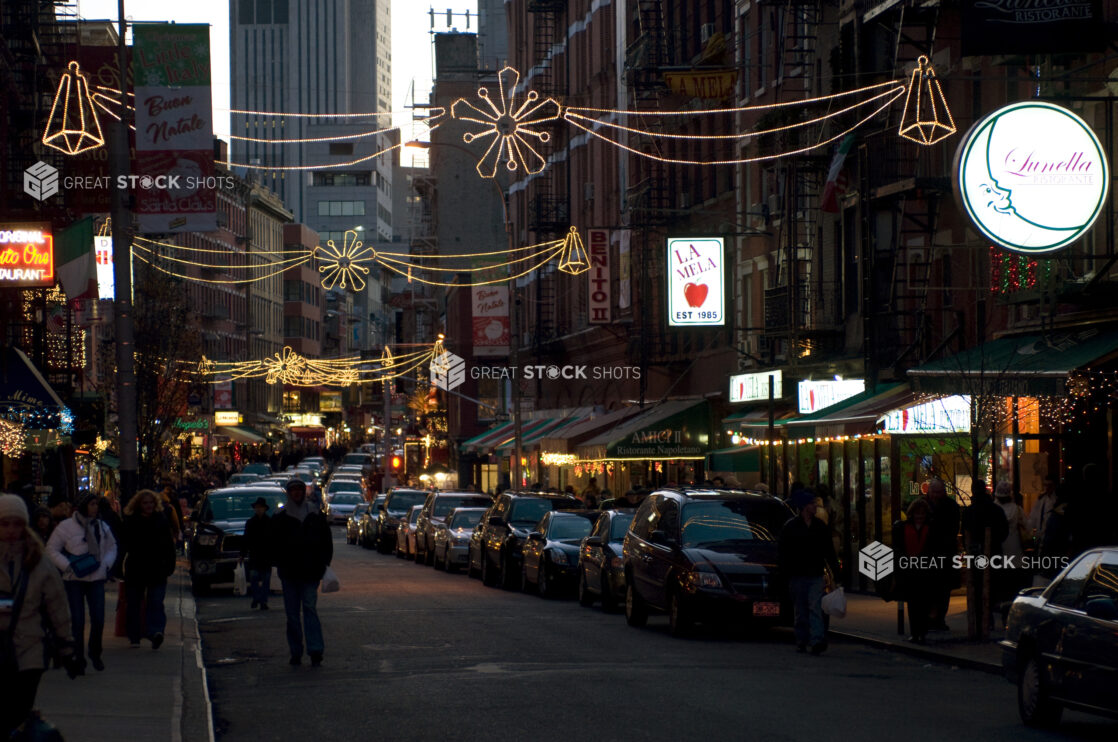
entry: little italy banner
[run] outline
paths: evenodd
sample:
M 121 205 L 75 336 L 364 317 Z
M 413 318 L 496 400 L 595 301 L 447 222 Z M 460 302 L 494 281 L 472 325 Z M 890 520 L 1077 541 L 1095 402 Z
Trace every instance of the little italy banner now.
M 216 229 L 216 206 L 210 74 L 209 26 L 199 24 L 144 24 L 136 26 L 132 60 L 136 107 L 136 162 L 134 166 L 136 211 L 141 232 L 154 233 L 193 231 L 212 231 Z

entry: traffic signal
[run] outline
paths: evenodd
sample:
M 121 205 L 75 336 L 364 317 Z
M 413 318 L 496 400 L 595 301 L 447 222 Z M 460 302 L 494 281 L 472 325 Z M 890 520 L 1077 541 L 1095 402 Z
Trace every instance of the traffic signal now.
M 393 456 L 391 460 L 391 466 L 393 471 L 397 471 L 401 468 L 402 464 L 402 458 L 399 456 Z

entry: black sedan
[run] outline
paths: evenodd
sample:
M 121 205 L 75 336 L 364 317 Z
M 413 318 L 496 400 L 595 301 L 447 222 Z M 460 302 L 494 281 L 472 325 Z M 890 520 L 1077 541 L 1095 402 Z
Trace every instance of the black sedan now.
M 579 556 L 578 598 L 581 605 L 590 606 L 600 597 L 604 611 L 613 611 L 625 597 L 625 578 L 622 547 L 625 536 L 635 512 L 635 508 L 602 511 L 588 537 L 583 540 Z
M 632 627 L 644 626 L 650 611 L 663 611 L 669 614 L 672 635 L 685 635 L 696 621 L 736 619 L 758 625 L 790 622 L 791 612 L 777 568 L 777 541 L 783 525 L 792 517 L 792 511 L 780 500 L 768 494 L 710 490 L 663 490 L 653 493 L 639 506 L 623 544 L 623 558 L 626 577 L 626 620 Z
M 470 507 L 456 507 L 435 528 L 433 554 L 435 566 L 449 572 L 455 572 L 459 567 L 467 565 L 469 544 L 474 532 L 488 508 Z
M 361 503 L 356 506 L 348 518 L 346 524 L 346 544 L 358 544 L 360 536 L 361 522 L 369 507 L 369 503 Z
M 1005 640 L 1001 642 L 1004 668 L 1008 679 L 1017 684 L 1019 713 L 1024 722 L 1032 726 L 1049 726 L 1058 723 L 1064 707 L 1118 718 L 1118 547 L 1086 551 L 1065 568 L 1047 588 L 1027 588 L 1016 598 L 1010 609 Z
M 385 500 L 379 507 L 376 530 L 376 540 L 378 552 L 386 554 L 391 552 L 395 549 L 398 529 L 402 522 L 406 524 L 409 510 L 416 505 L 422 505 L 427 498 L 428 492 L 421 490 L 398 488 L 389 492 Z
M 589 534 L 599 515 L 598 511 L 576 511 L 553 511 L 545 514 L 536 527 L 528 536 L 522 550 L 522 584 L 525 591 L 535 589 L 541 597 L 547 597 L 574 586 L 578 570 L 578 558 L 582 540 Z
M 233 582 L 235 565 L 241 560 L 241 548 L 245 522 L 254 515 L 252 503 L 261 496 L 269 503 L 269 515 L 274 515 L 286 503 L 286 492 L 281 487 L 264 484 L 254 484 L 215 489 L 205 493 L 191 517 L 191 535 L 187 546 L 192 589 L 198 595 L 204 593 L 215 583 Z

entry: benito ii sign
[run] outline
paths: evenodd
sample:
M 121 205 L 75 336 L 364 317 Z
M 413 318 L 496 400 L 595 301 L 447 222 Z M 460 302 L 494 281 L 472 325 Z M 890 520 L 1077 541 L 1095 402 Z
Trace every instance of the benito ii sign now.
M 1081 238 L 1092 226 L 1105 204 L 1110 176 L 1107 160 L 1098 138 L 1086 122 L 1067 108 L 1041 101 L 1024 101 L 1003 107 L 977 122 L 964 137 L 956 156 L 955 185 L 960 200 L 971 222 L 985 238 L 1006 249 L 1024 253 L 1045 253 L 1063 248 Z

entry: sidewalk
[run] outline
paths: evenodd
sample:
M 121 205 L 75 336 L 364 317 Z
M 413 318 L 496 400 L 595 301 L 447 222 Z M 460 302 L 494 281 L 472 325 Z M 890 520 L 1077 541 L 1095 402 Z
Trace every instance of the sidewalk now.
M 925 645 L 917 645 L 908 641 L 906 612 L 905 622 L 906 634 L 898 633 L 897 602 L 887 603 L 877 596 L 847 593 L 848 609 L 844 619 L 831 619 L 830 634 L 932 660 L 997 674 L 1002 674 L 1001 649 L 997 643 L 1001 635 L 995 632 L 988 641 L 977 643 L 966 639 L 966 596 L 952 596 L 946 622 L 951 632 L 929 632 Z
M 117 583 L 107 585 L 104 648 L 105 671 L 99 673 L 87 666 L 86 675 L 71 681 L 63 670 L 51 670 L 44 674 L 37 699 L 37 707 L 45 719 L 58 728 L 68 742 L 117 742 L 122 739 L 180 742 L 210 742 L 214 739 L 210 707 L 193 600 L 187 579 L 181 568 L 169 580 L 165 604 L 168 618 L 164 645 L 155 652 L 145 640 L 140 649 L 131 649 L 127 639 L 114 636 Z

